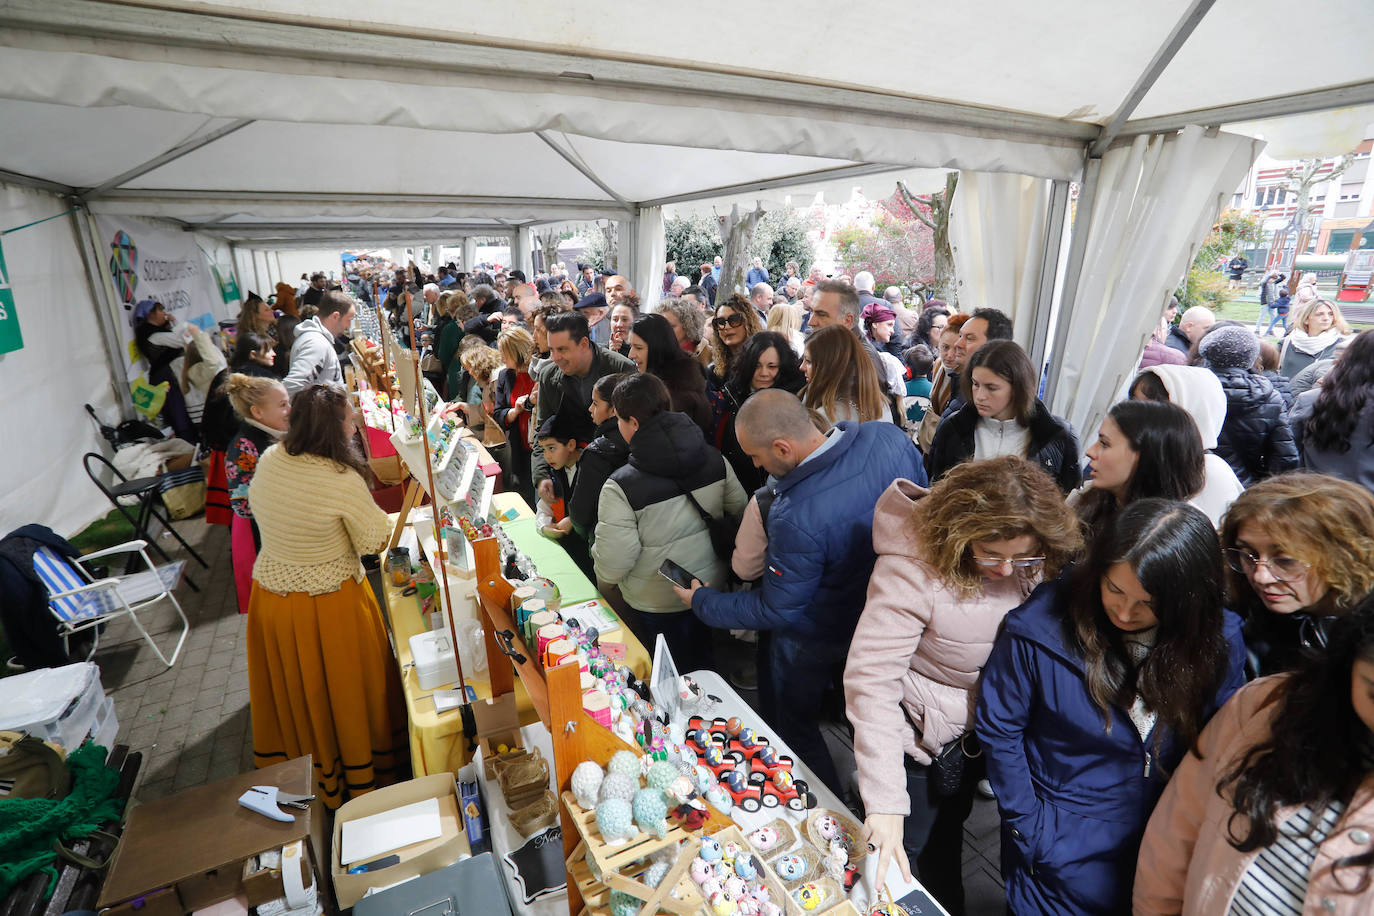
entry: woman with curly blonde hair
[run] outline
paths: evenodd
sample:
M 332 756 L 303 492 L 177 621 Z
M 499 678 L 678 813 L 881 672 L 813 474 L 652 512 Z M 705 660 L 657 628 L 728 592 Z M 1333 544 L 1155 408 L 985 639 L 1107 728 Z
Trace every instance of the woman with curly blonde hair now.
M 929 492 L 907 480 L 895 480 L 876 504 L 873 523 L 874 547 L 878 555 L 861 618 L 851 643 L 844 679 L 847 714 L 853 726 L 859 787 L 868 816 L 865 822 L 878 849 L 876 874 L 886 874 L 889 858 L 895 856 L 904 877 L 915 861 L 923 884 L 952 913 L 964 912 L 960 854 L 963 823 L 970 811 L 977 778 L 970 764 L 948 796 L 936 778 L 934 760 L 947 750 L 957 756 L 971 727 L 971 712 L 979 672 L 989 654 L 1004 615 L 1021 603 L 1043 578 L 1052 578 L 1084 547 L 1079 521 L 1046 471 L 1020 457 L 1008 456 L 957 465 Z
M 1332 618 L 1346 615 L 1374 586 L 1374 496 L 1361 486 L 1327 475 L 1294 472 L 1267 479 L 1243 492 L 1230 507 L 1222 523 L 1221 539 L 1227 566 L 1229 605 L 1246 618 L 1246 644 L 1262 675 L 1294 669 L 1304 650 L 1324 651 Z
M 710 324 L 713 332 L 711 344 L 711 360 L 710 370 L 718 382 L 723 383 L 735 359 L 748 338 L 764 329 L 758 313 L 748 299 L 738 294 L 734 294 L 718 305 Z

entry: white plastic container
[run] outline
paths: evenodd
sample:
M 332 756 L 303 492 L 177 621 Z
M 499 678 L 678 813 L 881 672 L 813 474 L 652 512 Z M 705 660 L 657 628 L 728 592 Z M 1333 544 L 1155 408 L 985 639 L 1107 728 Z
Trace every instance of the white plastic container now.
M 106 701 L 97 665 L 84 662 L 58 668 L 42 669 L 0 679 L 0 730 L 24 731 L 58 745 L 69 752 L 77 748 L 96 726 L 102 707 Z M 109 717 L 113 721 L 112 702 Z
M 97 712 L 96 720 L 91 730 L 91 739 L 94 743 L 103 747 L 108 751 L 113 751 L 118 731 L 118 722 L 116 718 L 113 697 L 106 697 Z
M 446 631 L 430 631 L 412 636 L 409 641 L 418 680 L 421 688 L 428 690 L 451 684 L 458 680 L 457 664 L 450 634 Z

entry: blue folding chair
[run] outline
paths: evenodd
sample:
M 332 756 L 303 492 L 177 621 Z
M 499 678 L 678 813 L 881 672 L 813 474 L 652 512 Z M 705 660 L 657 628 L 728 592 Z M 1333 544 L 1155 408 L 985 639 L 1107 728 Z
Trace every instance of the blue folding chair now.
M 177 561 L 158 567 L 148 557 L 146 540 L 134 540 L 115 547 L 85 555 L 73 563 L 46 547 L 40 547 L 33 555 L 33 567 L 49 592 L 49 608 L 57 619 L 64 646 L 69 649 L 70 636 L 94 628 L 94 637 L 88 659 L 96 653 L 101 624 L 126 616 L 164 664 L 170 667 L 175 663 L 189 632 L 189 621 L 172 591 L 180 582 L 186 561 Z M 181 633 L 169 658 L 158 646 L 137 614 L 164 599 L 170 601 L 181 621 Z M 135 573 L 96 580 L 82 564 L 95 559 L 126 553 L 140 556 L 145 569 Z

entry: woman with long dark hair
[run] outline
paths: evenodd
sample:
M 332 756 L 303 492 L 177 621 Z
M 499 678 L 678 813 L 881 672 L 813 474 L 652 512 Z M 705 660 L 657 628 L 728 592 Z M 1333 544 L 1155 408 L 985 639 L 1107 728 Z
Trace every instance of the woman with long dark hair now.
M 631 326 L 627 336 L 628 354 L 641 372 L 647 372 L 658 377 L 668 389 L 673 410 L 684 413 L 697 424 L 709 441 L 714 440 L 711 418 L 711 409 L 707 398 L 705 378 L 697 362 L 679 346 L 671 325 L 661 314 L 653 313 L 638 318 Z
M 940 423 L 926 458 L 926 468 L 933 482 L 955 465 L 968 459 L 981 460 L 1006 454 L 1015 454 L 1041 464 L 1067 494 L 1081 483 L 1077 441 L 1067 423 L 1052 415 L 1037 395 L 1037 372 L 1020 346 L 1009 340 L 992 340 L 977 349 L 962 369 L 961 391 L 967 401 L 961 409 Z
M 1246 617 L 1246 640 L 1259 674 L 1276 673 L 1294 668 L 1303 652 L 1327 650 L 1330 642 L 1328 632 L 1336 617 L 1344 616 L 1374 585 L 1374 495 L 1354 484 L 1330 476 L 1296 472 L 1269 479 L 1246 490 L 1229 508 L 1220 533 L 1228 568 L 1229 606 Z
M 1079 522 L 1044 471 L 1021 458 L 1007 456 L 958 466 L 928 492 L 907 480 L 896 480 L 879 499 L 874 513 L 873 538 L 878 554 L 862 614 L 850 645 L 844 680 L 847 715 L 854 728 L 854 752 L 871 841 L 878 846 L 875 874 L 886 875 L 888 858 L 895 858 L 906 877 L 917 864 L 922 885 L 954 916 L 965 912 L 960 858 L 964 822 L 971 810 L 977 775 L 970 763 L 954 786 L 940 785 L 941 753 L 976 753 L 969 738 L 970 711 L 978 677 L 1003 619 L 1045 577 L 1053 578 L 1083 547 Z
M 1135 914 L 1262 916 L 1319 912 L 1353 916 L 1374 912 L 1374 846 L 1370 845 L 1374 824 L 1374 600 L 1367 598 L 1332 630 L 1329 650 L 1308 657 L 1295 673 L 1259 679 L 1236 693 L 1203 732 L 1196 751 L 1186 755 L 1152 815 L 1141 846 L 1133 897 Z
M 723 391 L 727 414 L 721 427 L 720 450 L 731 464 L 745 492 L 751 494 L 765 483 L 767 475 L 741 448 L 734 427 L 734 418 L 744 403 L 755 391 L 770 388 L 777 388 L 797 394 L 806 384 L 795 353 L 784 335 L 775 331 L 763 331 L 753 336 L 746 342 L 725 383 Z
M 1120 509 L 1140 498 L 1153 497 L 1188 502 L 1201 490 L 1204 482 L 1204 453 L 1198 428 L 1186 410 L 1170 403 L 1123 401 L 1113 406 L 1102 423 L 1096 441 L 1085 450 L 1094 477 L 1068 497 L 1087 527 L 1090 539 L 1105 528 Z M 1220 521 L 1209 516 L 1214 526 Z
M 1027 602 L 1009 614 L 984 669 L 974 720 L 1002 817 L 1002 870 L 1011 913 L 1120 913 L 1128 910 L 1137 849 L 1149 815 L 1174 768 L 1197 739 L 1211 714 L 1242 684 L 1245 653 L 1239 617 L 1222 608 L 1222 562 L 1213 526 L 1201 512 L 1187 505 L 1159 499 L 1140 499 L 1126 506 L 1093 545 L 1090 556 L 1066 577 L 1038 588 Z
M 316 793 L 329 809 L 374 788 L 408 776 L 407 724 L 399 677 L 377 601 L 365 581 L 360 555 L 380 552 L 392 528 L 386 514 L 373 501 L 367 485 L 368 465 L 352 443 L 356 430 L 348 395 L 339 387 L 317 384 L 299 391 L 290 402 L 290 427 L 282 441 L 261 453 L 249 489 L 249 498 L 261 537 L 261 549 L 254 565 L 247 634 L 247 650 L 254 759 L 259 768 L 308 754 L 313 757 Z
M 922 310 L 909 342 L 911 346 L 923 344 L 931 348 L 932 352 L 938 353 L 940 349 L 940 336 L 948 322 L 950 311 L 946 306 L 942 305 L 928 305 Z
M 1351 340 L 1319 387 L 1299 398 L 1290 417 L 1304 467 L 1320 473 L 1333 475 L 1357 483 L 1374 492 L 1374 330 L 1365 330 Z

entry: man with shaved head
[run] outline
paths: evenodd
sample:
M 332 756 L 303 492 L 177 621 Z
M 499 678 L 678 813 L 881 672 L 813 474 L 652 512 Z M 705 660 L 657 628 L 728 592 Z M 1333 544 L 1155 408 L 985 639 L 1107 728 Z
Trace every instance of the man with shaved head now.
M 764 517 L 768 544 L 762 587 L 748 592 L 725 592 L 698 582 L 677 592 L 703 622 L 718 628 L 770 630 L 768 672 L 760 680 L 761 711 L 786 743 L 837 793 L 843 790 L 817 725 L 817 714 L 827 693 L 840 684 L 850 640 L 865 602 L 866 589 L 876 559 L 872 543 L 872 515 L 879 497 L 899 477 L 924 486 L 927 479 L 919 454 L 910 439 L 895 424 L 842 422 L 825 434 L 817 430 L 806 407 L 793 395 L 778 388 L 753 393 L 737 414 L 735 430 L 741 449 L 770 476 L 758 499 L 771 501 Z

